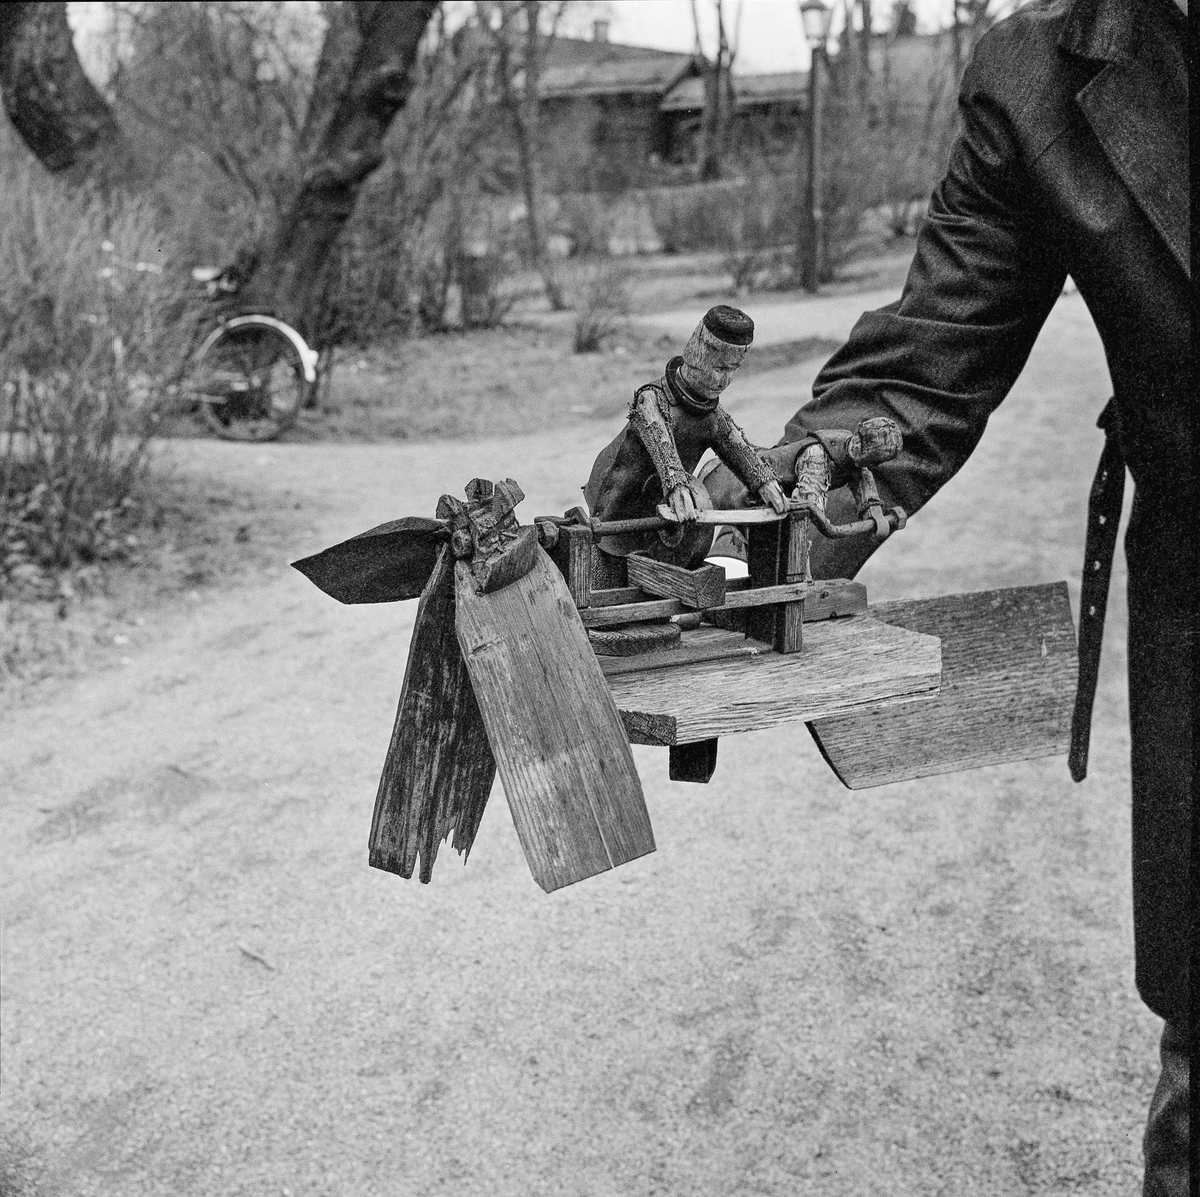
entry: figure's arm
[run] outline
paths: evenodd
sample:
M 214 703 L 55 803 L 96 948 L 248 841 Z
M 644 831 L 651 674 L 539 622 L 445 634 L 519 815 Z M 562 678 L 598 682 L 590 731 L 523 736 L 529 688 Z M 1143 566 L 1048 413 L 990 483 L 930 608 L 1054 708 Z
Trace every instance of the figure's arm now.
M 898 422 L 904 446 L 895 459 L 874 469 L 884 501 L 914 513 L 959 470 L 976 445 L 991 414 L 1016 380 L 1067 275 L 1059 241 L 1035 190 L 1003 96 L 1014 71 L 1014 39 L 1000 26 L 981 41 L 960 91 L 961 132 L 953 148 L 945 176 L 933 194 L 901 300 L 860 318 L 847 343 L 822 369 L 813 387 L 814 398 L 787 425 L 783 442 L 765 453 L 782 479 L 791 482 L 798 445 L 811 431 L 830 428 L 854 429 L 864 417 L 887 416 Z M 851 576 L 877 545 L 869 538 L 814 544 L 812 569 L 820 576 Z M 830 492 L 829 517 L 836 523 L 854 518 L 846 490 Z M 737 505 L 735 489 L 713 476 L 705 478 L 717 506 Z
M 787 509 L 787 502 L 773 468 L 747 439 L 743 431 L 719 404 L 712 413 L 713 429 L 713 450 L 735 473 L 750 491 L 757 494 L 765 503 L 781 514 Z
M 690 485 L 690 475 L 683 466 L 666 417 L 661 408 L 659 393 L 655 386 L 646 386 L 636 393 L 630 409 L 629 424 L 645 447 L 657 473 L 666 502 L 679 520 L 695 519 L 696 512 Z

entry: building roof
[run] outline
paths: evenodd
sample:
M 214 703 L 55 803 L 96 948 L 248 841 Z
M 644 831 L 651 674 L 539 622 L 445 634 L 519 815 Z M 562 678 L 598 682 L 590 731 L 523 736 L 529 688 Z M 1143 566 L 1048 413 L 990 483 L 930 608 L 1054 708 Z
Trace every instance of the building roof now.
M 659 50 L 604 41 L 594 41 L 559 36 L 552 42 L 541 75 L 539 94 L 543 99 L 628 94 L 665 95 L 679 80 L 696 71 L 693 54 Z
M 799 71 L 748 75 L 734 75 L 733 80 L 735 106 L 741 108 L 784 102 L 803 105 L 807 103 L 809 73 Z M 668 92 L 659 107 L 664 111 L 686 111 L 703 109 L 704 103 L 703 81 L 698 77 L 684 78 Z

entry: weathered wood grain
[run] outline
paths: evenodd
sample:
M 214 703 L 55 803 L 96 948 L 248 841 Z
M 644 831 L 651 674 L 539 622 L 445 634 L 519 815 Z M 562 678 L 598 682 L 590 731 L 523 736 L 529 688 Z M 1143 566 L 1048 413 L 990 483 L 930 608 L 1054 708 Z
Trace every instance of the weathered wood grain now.
M 937 699 L 875 711 L 816 719 L 810 725 L 815 741 L 841 780 L 853 790 L 900 780 L 1067 752 L 1077 670 L 1075 636 L 1065 582 L 1050 584 L 877 605 L 870 613 L 890 626 L 938 636 L 942 644 L 943 682 Z
M 682 632 L 677 624 L 670 622 L 660 623 L 641 623 L 623 627 L 588 629 L 588 638 L 594 652 L 601 658 L 621 658 L 677 650 L 680 644 Z
M 746 579 L 731 579 L 726 582 L 725 602 L 719 607 L 704 609 L 704 619 L 729 630 L 745 631 L 746 608 L 777 602 L 792 595 L 804 594 L 803 621 L 808 622 L 863 613 L 868 609 L 866 588 L 862 583 L 844 580 L 819 581 L 812 584 L 802 583 L 787 583 L 779 587 L 747 588 Z M 608 591 L 592 591 L 592 606 L 579 614 L 588 628 L 675 617 L 690 613 L 690 609 L 678 600 L 666 599 L 636 600 L 636 596 L 645 592 L 636 588 Z M 618 596 L 627 601 L 609 602 L 609 595 Z
M 519 528 L 514 537 L 497 552 L 485 557 L 477 554 L 471 561 L 471 569 L 478 589 L 485 593 L 490 593 L 501 589 L 523 576 L 532 568 L 535 554 L 539 547 L 536 529 L 530 525 Z
M 807 573 L 809 521 L 803 516 L 793 515 L 788 519 L 781 532 L 780 571 L 779 584 L 794 585 L 804 581 Z M 795 653 L 803 649 L 803 628 L 805 600 L 801 598 L 784 604 L 779 608 L 776 621 L 774 647 L 780 653 Z
M 685 743 L 802 720 L 806 721 L 850 713 L 870 705 L 928 696 L 937 692 L 941 671 L 941 650 L 937 638 L 883 623 L 867 614 L 842 620 L 816 622 L 808 625 L 803 653 L 782 655 L 770 652 L 743 659 L 706 661 L 670 669 L 621 674 L 607 680 L 632 742 L 668 745 Z
M 654 839 L 630 749 L 610 693 L 562 575 L 541 549 L 532 571 L 518 582 L 487 596 L 475 593 L 466 565 L 457 568 L 457 634 L 523 850 L 535 879 L 548 892 L 653 851 Z
M 770 647 L 736 633 L 730 633 L 714 627 L 687 633 L 679 646 L 666 651 L 656 651 L 634 656 L 609 656 L 600 658 L 601 669 L 606 678 L 625 673 L 639 672 L 651 669 L 671 668 L 694 662 L 754 656 L 770 651 Z
M 627 604 L 643 600 L 649 596 L 640 587 L 630 586 L 608 589 L 594 589 L 590 591 L 590 607 L 603 607 Z
M 776 513 L 771 507 L 697 510 L 694 522 L 703 525 L 722 525 L 755 526 L 782 522 L 789 516 Z M 670 522 L 676 522 L 669 505 L 660 504 L 655 508 L 659 517 Z
M 717 763 L 718 743 L 716 738 L 683 745 L 674 745 L 669 748 L 669 780 L 706 784 L 710 781 Z
M 752 591 L 797 584 L 804 580 L 807 555 L 807 519 L 794 514 L 781 523 L 756 525 L 747 529 L 747 564 Z M 772 645 L 776 652 L 787 654 L 801 651 L 803 642 L 804 602 L 802 598 L 778 604 L 760 604 L 747 612 L 744 625 L 746 635 Z
M 552 554 L 553 559 L 566 579 L 568 589 L 577 608 L 587 608 L 590 604 L 592 571 L 593 537 L 590 528 L 578 525 L 565 525 L 559 528 L 558 541 Z
M 496 766 L 455 632 L 454 563 L 449 547 L 443 545 L 419 603 L 398 710 L 379 785 L 369 839 L 369 866 L 410 878 L 420 853 L 420 880 L 428 883 L 439 844 L 453 831 L 455 849 L 465 855 L 470 849 L 495 777 Z
M 689 610 L 679 599 L 653 599 L 653 600 L 603 607 L 593 606 L 578 612 L 583 625 L 588 628 L 608 626 L 661 619 L 684 613 Z
M 736 610 L 757 606 L 772 605 L 805 599 L 812 586 L 808 583 L 799 582 L 737 590 L 726 595 L 723 608 L 727 610 Z
M 697 609 L 720 606 L 725 600 L 725 570 L 718 564 L 705 564 L 689 569 L 634 553 L 627 556 L 626 561 L 629 582 L 647 593 L 665 598 L 678 598 L 686 607 Z
M 863 613 L 868 610 L 867 590 L 864 584 L 843 579 L 814 582 L 805 600 L 803 614 L 804 621 L 809 622 Z
M 861 583 L 841 579 L 804 584 L 806 588 L 802 616 L 804 623 L 864 613 L 868 608 L 866 587 Z M 722 608 L 706 610 L 703 614 L 704 621 L 730 631 L 746 632 L 746 607 L 757 605 L 762 601 L 775 601 L 770 595 L 775 588 L 748 589 L 749 578 L 727 580 L 726 601 Z M 786 595 L 799 592 L 799 584 L 788 584 L 787 588 L 779 588 L 778 593 Z M 756 597 L 763 591 L 767 592 L 765 600 Z

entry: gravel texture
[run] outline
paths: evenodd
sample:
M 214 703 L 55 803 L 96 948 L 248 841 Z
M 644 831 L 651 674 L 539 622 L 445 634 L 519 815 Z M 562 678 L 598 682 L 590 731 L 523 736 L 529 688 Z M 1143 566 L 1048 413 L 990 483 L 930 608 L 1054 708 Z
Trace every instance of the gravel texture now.
M 401 681 L 415 603 L 344 609 L 322 596 L 280 558 L 260 575 L 174 608 L 129 637 L 126 662 L 41 686 L 3 714 L 3 1118 L 12 1191 L 48 1195 L 522 1195 L 888 1195 L 1082 1193 L 1125 1197 L 1138 1188 L 1141 1126 L 1154 1079 L 1156 1023 L 1132 987 L 1123 562 L 1115 582 L 1088 781 L 1073 786 L 1062 757 L 850 793 L 828 771 L 802 726 L 726 739 L 710 786 L 669 783 L 665 752 L 636 748 L 659 847 L 656 854 L 548 897 L 531 882 L 498 787 L 466 868 L 444 847 L 428 888 L 368 869 L 365 849 L 373 799 Z M 1110 391 L 1102 352 L 1078 296 L 1059 303 L 1020 382 L 969 465 L 862 575 L 874 600 L 1067 579 L 1077 600 L 1087 488 L 1101 445 L 1093 422 Z M 399 514 L 431 514 L 437 497 L 476 476 L 516 476 L 528 494 L 524 518 L 572 506 L 593 455 L 616 428 L 597 420 L 571 431 L 436 446 L 179 443 L 179 470 L 257 488 L 266 506 L 302 495 L 289 560 Z M 735 383 L 729 405 L 754 438 L 769 442 L 806 391 L 818 362 Z M 831 334 L 799 325 L 791 337 Z

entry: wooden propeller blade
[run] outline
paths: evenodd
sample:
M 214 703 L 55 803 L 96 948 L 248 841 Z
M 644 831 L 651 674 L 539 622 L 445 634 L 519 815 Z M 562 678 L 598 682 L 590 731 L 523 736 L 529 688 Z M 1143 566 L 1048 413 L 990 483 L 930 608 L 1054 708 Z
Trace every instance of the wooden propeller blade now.
M 418 517 L 404 517 L 378 526 L 291 564 L 327 594 L 346 604 L 393 602 L 420 596 L 433 570 L 440 547 L 449 539 L 445 521 Z
M 808 725 L 823 755 L 845 785 L 853 789 L 987 765 L 1067 753 L 1077 673 L 1076 641 L 1065 582 L 887 603 L 870 608 L 880 622 L 941 638 L 942 686 L 936 698 L 815 720 Z
M 654 851 L 654 838 L 628 740 L 611 694 L 561 574 L 540 547 L 530 573 L 493 593 L 479 594 L 468 566 L 461 561 L 456 568 L 456 625 L 458 638 L 526 858 L 537 884 L 549 892 Z
M 369 841 L 369 864 L 374 867 L 410 878 L 420 853 L 420 881 L 428 883 L 439 844 L 453 831 L 455 849 L 465 855 L 473 843 L 495 776 L 496 766 L 455 633 L 454 560 L 448 546 L 443 546 L 419 605 L 396 719 L 378 790 Z

